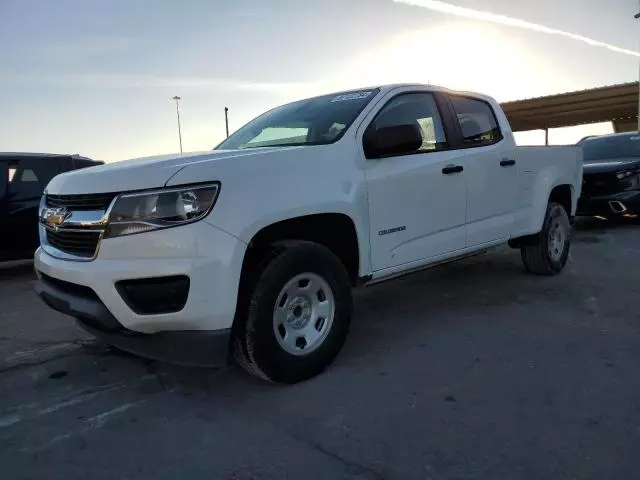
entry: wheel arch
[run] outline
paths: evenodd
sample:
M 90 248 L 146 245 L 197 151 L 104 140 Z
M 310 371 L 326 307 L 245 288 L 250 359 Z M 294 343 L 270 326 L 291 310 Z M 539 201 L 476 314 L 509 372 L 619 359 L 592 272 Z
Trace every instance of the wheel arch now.
M 534 204 L 534 210 L 530 222 L 530 227 L 522 234 L 509 240 L 509 245 L 513 248 L 519 248 L 536 242 L 538 235 L 543 227 L 547 209 L 548 202 L 554 202 L 558 203 L 564 207 L 570 219 L 572 219 L 576 204 L 575 191 L 572 185 L 564 183 L 560 183 L 556 185 L 547 187 L 545 190 L 546 194 L 538 198 Z
M 315 213 L 282 219 L 261 227 L 251 236 L 244 256 L 242 268 L 242 278 L 250 270 L 259 267 L 269 246 L 276 242 L 288 240 L 301 240 L 314 242 L 325 246 L 337 256 L 345 267 L 353 284 L 357 283 L 361 275 L 362 261 L 361 256 L 362 252 L 361 243 L 355 221 L 348 215 L 340 212 L 333 212 L 329 213 Z
M 538 233 L 542 229 L 546 213 L 548 203 L 554 201 L 563 205 L 569 217 L 572 218 L 575 211 L 574 205 L 576 204 L 573 185 L 559 182 L 557 183 L 549 183 L 547 186 L 540 189 L 540 193 L 534 202 L 534 210 L 535 214 L 532 216 L 533 226 L 529 233 Z
M 551 189 L 548 196 L 549 200 L 547 201 L 557 203 L 563 206 L 570 218 L 572 217 L 574 212 L 574 187 L 569 184 L 559 184 Z

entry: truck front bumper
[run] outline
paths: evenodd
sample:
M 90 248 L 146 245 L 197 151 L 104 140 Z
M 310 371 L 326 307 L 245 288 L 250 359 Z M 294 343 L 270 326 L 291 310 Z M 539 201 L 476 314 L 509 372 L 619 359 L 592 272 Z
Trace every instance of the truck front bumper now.
M 203 221 L 186 226 L 103 240 L 95 260 L 86 263 L 55 258 L 41 248 L 36 251 L 34 265 L 39 278 L 35 288 L 37 293 L 50 307 L 76 318 L 79 324 L 93 335 L 125 351 L 152 358 L 188 365 L 218 365 L 225 362 L 235 310 L 240 273 L 246 246 L 236 238 Z

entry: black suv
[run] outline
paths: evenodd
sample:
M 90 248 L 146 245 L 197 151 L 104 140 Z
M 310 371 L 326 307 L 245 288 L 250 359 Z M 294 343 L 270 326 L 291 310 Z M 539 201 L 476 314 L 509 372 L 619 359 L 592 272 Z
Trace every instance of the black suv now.
M 592 137 L 587 137 L 577 144 L 583 148 L 584 162 L 584 171 L 581 197 L 578 203 L 578 215 L 598 215 L 608 217 L 631 216 L 640 215 L 640 132 L 631 132 Z
M 35 251 L 39 244 L 38 225 L 38 208 L 41 197 L 46 186 L 53 177 L 66 171 L 98 165 L 104 163 L 76 155 L 63 155 L 32 153 L 0 153 L 0 261 L 32 258 Z

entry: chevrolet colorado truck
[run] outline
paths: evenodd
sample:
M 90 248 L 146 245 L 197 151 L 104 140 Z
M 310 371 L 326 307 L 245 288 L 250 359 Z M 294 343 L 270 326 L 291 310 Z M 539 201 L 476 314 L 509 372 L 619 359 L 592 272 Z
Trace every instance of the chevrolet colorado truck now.
M 49 183 L 40 205 L 40 246 L 35 255 L 36 291 L 50 307 L 76 318 L 84 329 L 119 348 L 136 354 L 183 364 L 218 365 L 234 357 L 248 372 L 273 382 L 294 383 L 317 375 L 334 360 L 346 340 L 352 313 L 352 287 L 374 283 L 505 244 L 520 249 L 525 269 L 532 274 L 553 275 L 562 271 L 569 255 L 571 224 L 582 185 L 582 150 L 577 147 L 516 147 L 508 121 L 498 103 L 488 96 L 423 85 L 389 85 L 321 96 L 284 105 L 255 118 L 211 151 L 118 162 L 59 175 Z

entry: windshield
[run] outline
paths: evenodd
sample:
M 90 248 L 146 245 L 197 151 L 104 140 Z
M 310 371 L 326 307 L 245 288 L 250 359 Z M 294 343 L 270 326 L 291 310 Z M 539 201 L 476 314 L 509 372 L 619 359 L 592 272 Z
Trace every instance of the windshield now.
M 333 143 L 341 137 L 373 97 L 378 93 L 379 89 L 369 89 L 321 96 L 292 103 L 274 109 L 256 118 L 244 126 L 215 148 L 220 150 L 301 145 L 317 145 Z
M 619 135 L 607 137 L 602 137 L 585 140 L 582 144 L 584 159 L 585 162 L 590 162 L 631 157 L 640 157 L 640 135 L 635 133 L 627 135 Z

